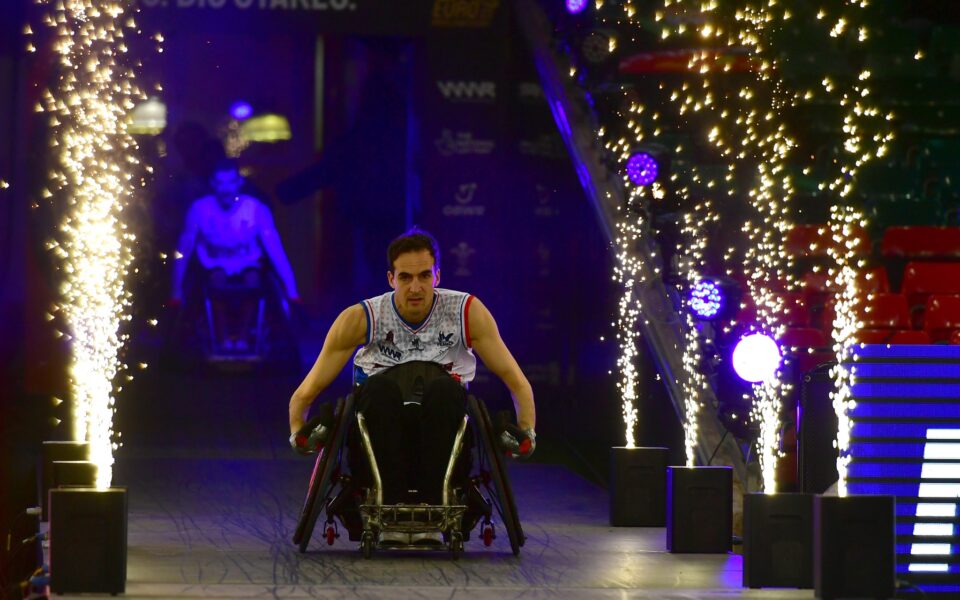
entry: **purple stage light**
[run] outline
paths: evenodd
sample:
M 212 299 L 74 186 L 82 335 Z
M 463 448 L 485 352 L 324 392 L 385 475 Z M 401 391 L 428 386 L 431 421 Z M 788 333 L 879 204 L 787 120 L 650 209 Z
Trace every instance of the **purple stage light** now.
M 573 14 L 577 14 L 583 11 L 586 7 L 589 0 L 566 0 L 566 7 L 569 13 Z
M 744 336 L 737 344 L 732 355 L 733 367 L 738 376 L 751 383 L 759 383 L 773 379 L 780 364 L 781 354 L 775 340 L 766 334 L 756 333 Z
M 694 286 L 690 293 L 690 307 L 697 316 L 702 319 L 710 319 L 714 317 L 719 313 L 723 303 L 723 298 L 718 285 L 713 280 L 703 279 Z
M 626 166 L 627 176 L 633 184 L 640 186 L 644 186 L 652 184 L 656 180 L 658 173 L 658 164 L 654 157 L 645 152 L 639 152 L 630 156 L 627 161 Z
M 252 115 L 253 111 L 251 104 L 245 101 L 237 101 L 232 104 L 230 108 L 230 114 L 237 120 L 241 121 L 247 119 Z

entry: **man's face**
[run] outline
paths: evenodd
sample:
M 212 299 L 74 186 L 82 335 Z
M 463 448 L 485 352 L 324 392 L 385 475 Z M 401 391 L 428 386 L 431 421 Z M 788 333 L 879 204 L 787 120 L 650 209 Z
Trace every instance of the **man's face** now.
M 234 204 L 239 197 L 238 193 L 244 180 L 236 170 L 225 170 L 223 171 L 216 171 L 211 177 L 210 181 L 215 193 L 217 200 L 221 207 L 228 208 Z
M 435 268 L 435 262 L 429 251 L 425 250 L 403 253 L 396 258 L 393 265 L 393 272 L 388 272 L 388 282 L 395 291 L 395 302 L 400 313 L 407 321 L 418 322 L 425 318 L 432 307 L 435 286 L 439 283 L 439 270 Z

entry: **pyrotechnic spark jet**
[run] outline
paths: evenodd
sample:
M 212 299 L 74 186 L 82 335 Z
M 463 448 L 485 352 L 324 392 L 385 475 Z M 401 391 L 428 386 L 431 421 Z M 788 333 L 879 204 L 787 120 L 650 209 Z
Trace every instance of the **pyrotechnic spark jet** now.
M 136 239 L 122 220 L 123 209 L 134 188 L 132 171 L 137 163 L 134 139 L 127 133 L 126 114 L 144 96 L 135 84 L 133 72 L 123 64 L 125 28 L 133 29 L 131 0 L 36 0 L 50 9 L 45 21 L 55 33 L 54 46 L 61 70 L 56 88 L 45 93 L 42 108 L 48 113 L 53 133 L 52 149 L 58 156 L 49 178 L 52 194 L 67 205 L 57 241 L 53 243 L 62 262 L 61 308 L 70 331 L 72 357 L 69 371 L 73 400 L 75 439 L 90 442 L 90 460 L 98 466 L 96 486 L 101 490 L 111 485 L 114 443 L 112 426 L 115 400 L 113 381 L 120 367 L 119 353 L 125 338 L 118 332 L 131 299 L 124 282 L 132 256 L 131 245 Z
M 619 305 L 619 317 L 617 326 L 621 352 L 618 362 L 621 378 L 617 385 L 620 390 L 625 430 L 625 444 L 627 448 L 634 448 L 637 417 L 637 369 L 636 365 L 638 334 L 637 320 L 640 315 L 640 310 L 637 305 L 635 290 L 642 276 L 640 272 L 640 259 L 633 251 L 639 237 L 640 223 L 631 221 L 628 213 L 618 224 L 618 265 L 615 269 L 615 278 L 623 287 L 623 293 Z

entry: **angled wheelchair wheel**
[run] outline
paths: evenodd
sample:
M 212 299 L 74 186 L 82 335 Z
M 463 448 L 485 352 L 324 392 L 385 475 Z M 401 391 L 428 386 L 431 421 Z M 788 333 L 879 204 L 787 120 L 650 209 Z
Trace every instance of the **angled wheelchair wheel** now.
M 501 453 L 495 439 L 495 431 L 485 405 L 470 394 L 468 398 L 468 407 L 472 416 L 477 419 L 478 429 L 483 451 L 478 464 L 481 471 L 489 471 L 489 479 L 483 477 L 483 484 L 507 532 L 513 554 L 518 556 L 525 540 L 504 464 L 504 457 Z
M 293 537 L 293 543 L 298 545 L 300 552 L 305 552 L 320 514 L 326 507 L 335 483 L 333 475 L 339 465 L 339 457 L 346 433 L 350 426 L 353 416 L 353 396 L 349 394 L 346 398 L 337 401 L 335 427 L 328 442 L 318 455 L 311 477 L 306 498 L 299 517 L 298 524 Z

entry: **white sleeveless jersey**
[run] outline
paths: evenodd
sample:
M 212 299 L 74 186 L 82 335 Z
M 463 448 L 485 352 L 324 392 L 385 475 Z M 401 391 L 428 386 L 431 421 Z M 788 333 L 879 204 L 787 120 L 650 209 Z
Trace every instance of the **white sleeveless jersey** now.
M 193 228 L 197 233 L 197 243 L 196 250 L 199 261 L 205 269 L 222 268 L 229 275 L 242 272 L 245 268 L 257 265 L 262 257 L 262 250 L 258 235 L 262 230 L 273 227 L 272 216 L 266 206 L 253 197 L 241 195 L 235 205 L 228 210 L 221 209 L 213 195 L 197 200 L 192 206 L 187 217 L 187 228 Z
M 408 323 L 400 315 L 394 303 L 394 291 L 361 302 L 367 317 L 367 337 L 365 345 L 354 356 L 354 382 L 360 384 L 368 377 L 396 365 L 412 361 L 427 361 L 437 363 L 464 385 L 473 379 L 476 369 L 476 360 L 470 345 L 467 311 L 473 296 L 465 293 L 436 287 L 432 308 L 425 320 L 418 325 Z

